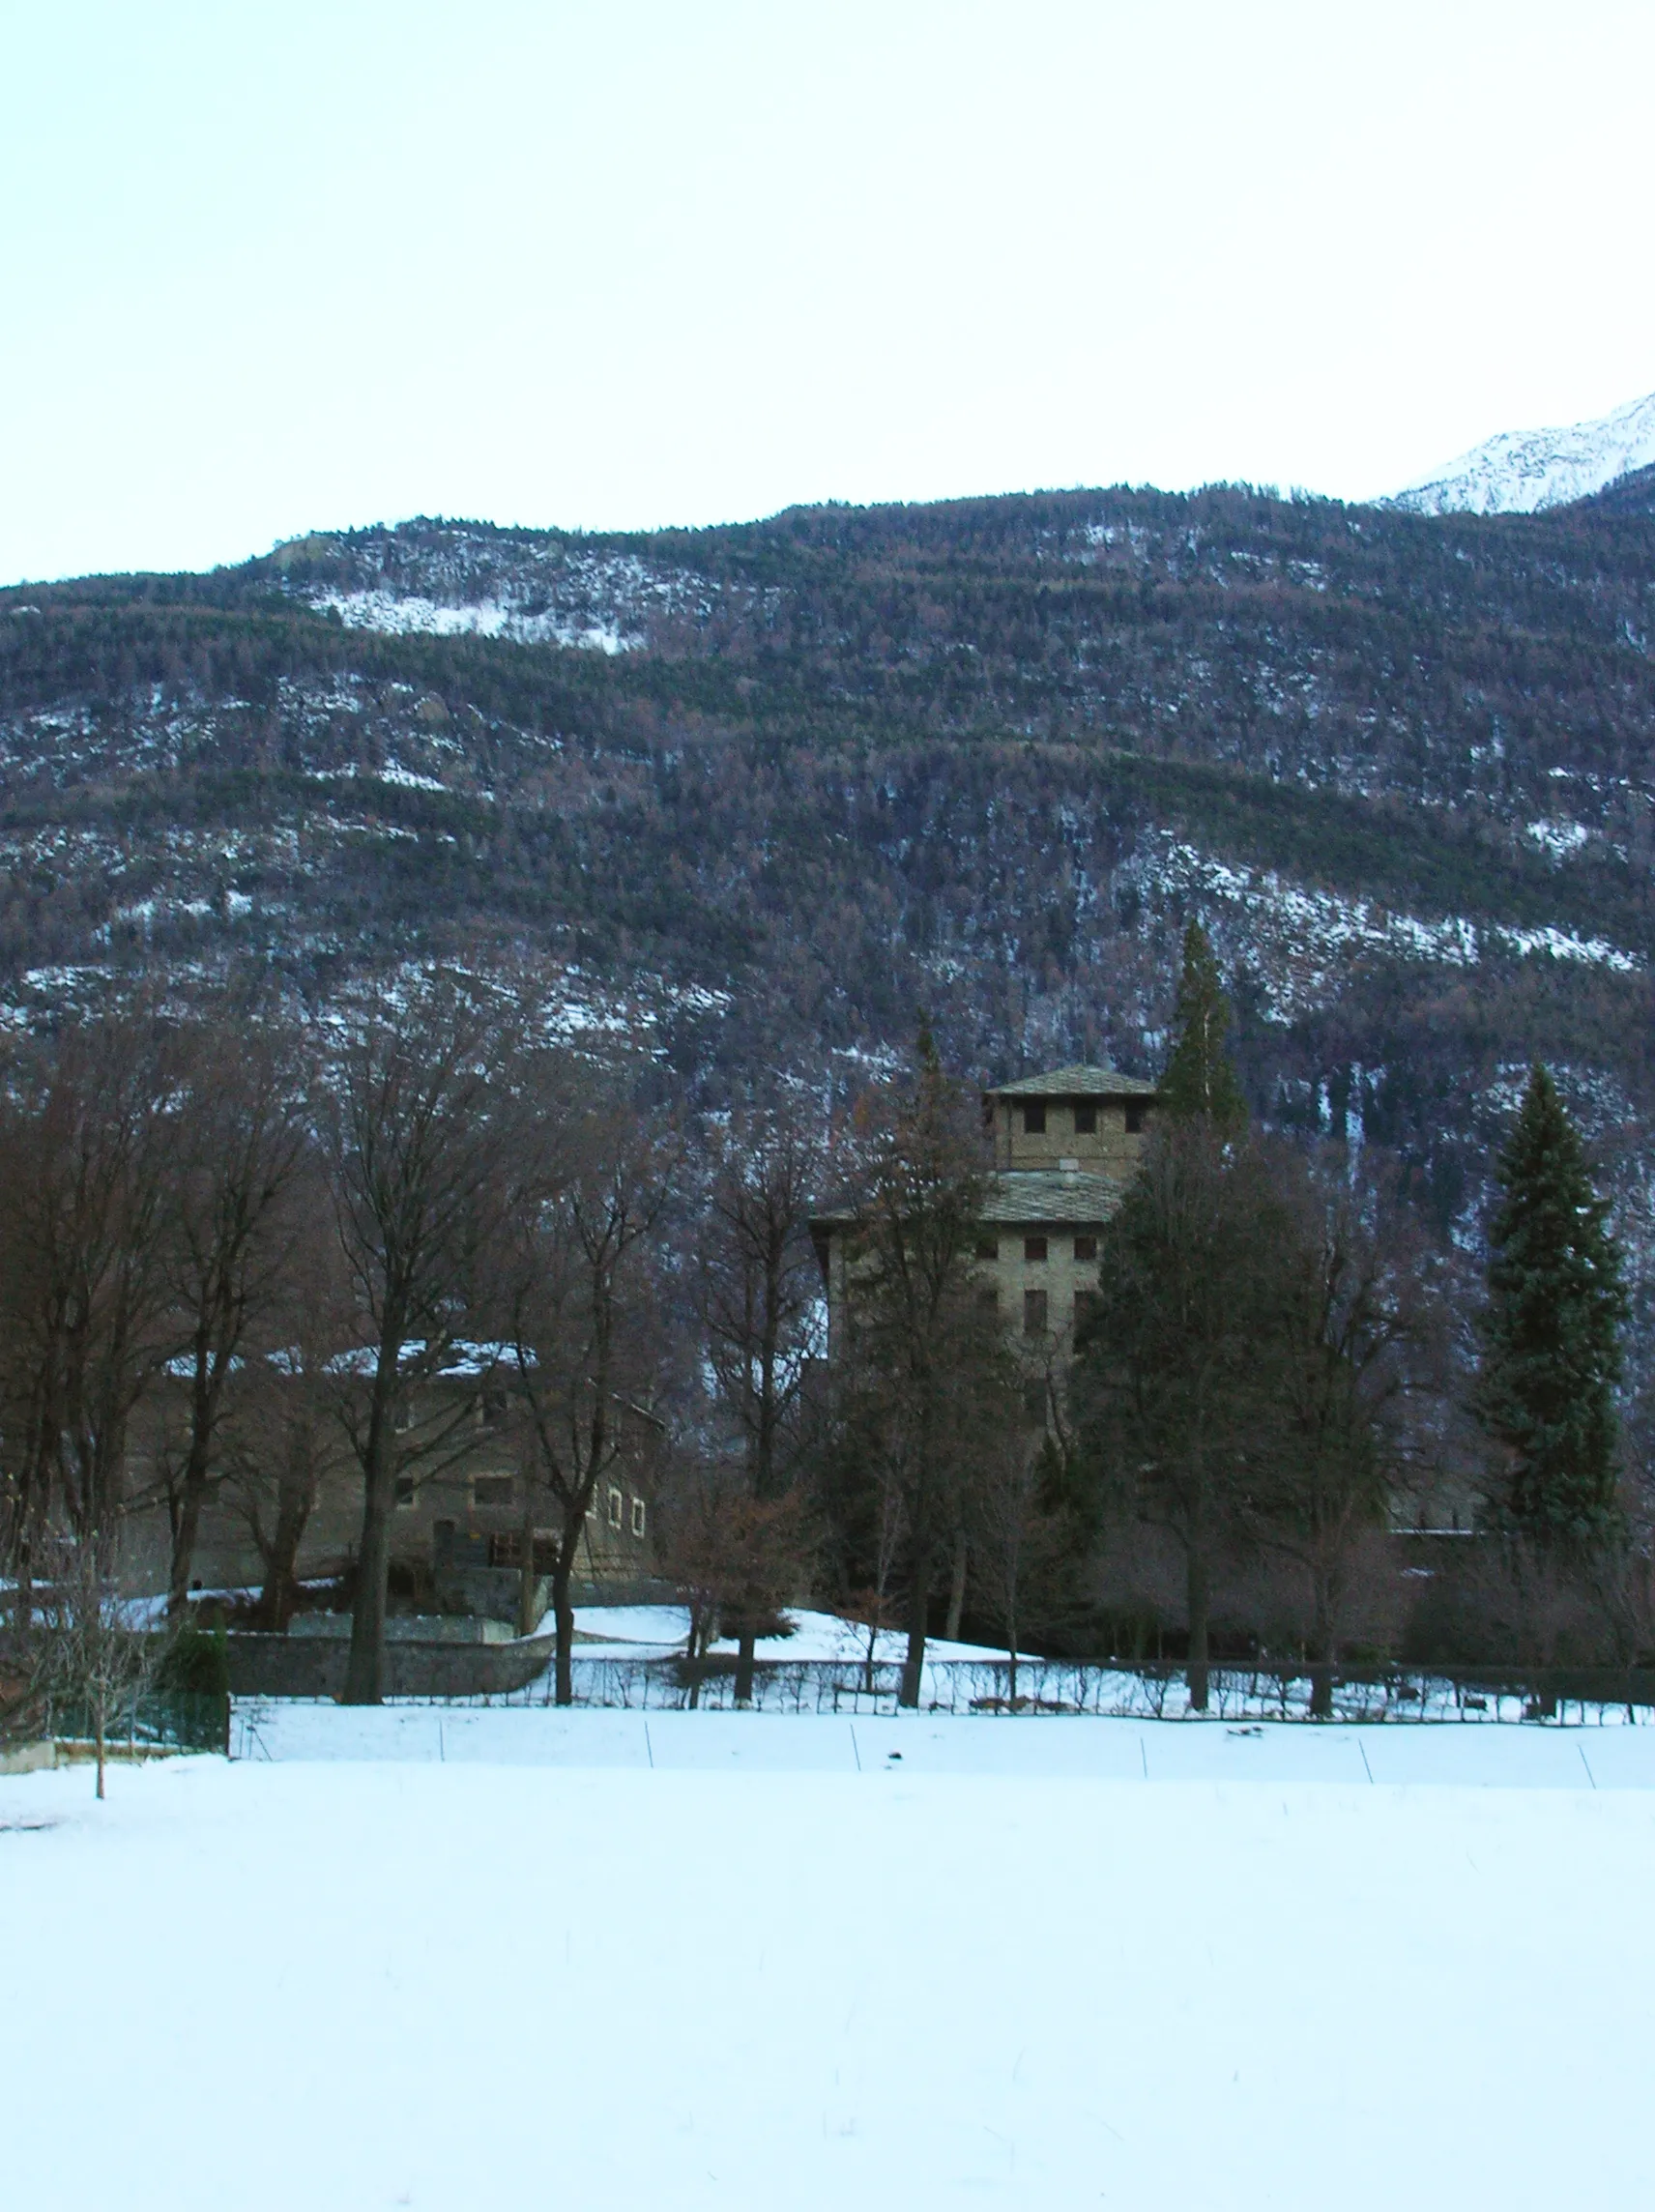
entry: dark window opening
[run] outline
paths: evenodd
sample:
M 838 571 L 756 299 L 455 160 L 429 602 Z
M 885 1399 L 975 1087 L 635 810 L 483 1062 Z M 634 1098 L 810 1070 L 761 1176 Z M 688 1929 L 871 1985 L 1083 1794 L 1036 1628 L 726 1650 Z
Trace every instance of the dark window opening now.
M 521 1530 L 496 1532 L 488 1537 L 488 1561 L 492 1567 L 520 1568 L 523 1562 L 523 1547 Z M 553 1536 L 537 1531 L 533 1537 L 531 1555 L 533 1570 L 537 1575 L 550 1575 L 556 1566 L 556 1542 Z
M 977 1241 L 975 1247 L 975 1257 L 980 1261 L 997 1261 L 999 1257 L 999 1246 L 997 1238 L 982 1238 Z
M 1044 1102 L 1029 1102 L 1024 1105 L 1024 1127 L 1027 1134 L 1044 1134 L 1046 1129 L 1046 1107 Z
M 1097 1126 L 1097 1109 L 1093 1103 L 1076 1104 L 1074 1111 L 1074 1127 L 1077 1135 L 1095 1135 Z
M 1143 1131 L 1145 1108 L 1141 1102 L 1127 1103 L 1125 1110 L 1125 1126 L 1127 1134 L 1137 1134 Z
M 1024 1241 L 1024 1257 L 1026 1262 L 1036 1263 L 1047 1261 L 1048 1256 L 1048 1238 L 1044 1236 L 1028 1236 Z
M 642 1539 L 646 1532 L 646 1501 L 636 1498 L 632 1500 L 630 1522 L 633 1538 Z
M 415 1501 L 415 1481 L 411 1475 L 398 1475 L 395 1479 L 394 1502 L 397 1507 L 411 1507 Z
M 1031 1336 L 1045 1335 L 1048 1324 L 1048 1294 L 1043 1290 L 1031 1290 L 1024 1294 L 1024 1334 Z
M 1076 1235 L 1074 1241 L 1074 1257 L 1077 1262 L 1094 1262 L 1097 1257 L 1097 1237 L 1091 1235 Z

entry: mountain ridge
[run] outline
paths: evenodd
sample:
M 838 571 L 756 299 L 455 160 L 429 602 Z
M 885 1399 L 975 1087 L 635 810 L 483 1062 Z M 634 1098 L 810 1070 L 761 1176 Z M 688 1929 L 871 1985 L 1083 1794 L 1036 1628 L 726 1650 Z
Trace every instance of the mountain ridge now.
M 1604 494 L 1606 488 L 1655 464 L 1655 393 L 1599 418 L 1554 428 L 1499 432 L 1452 460 L 1427 478 L 1376 504 L 1419 514 L 1535 512 Z
M 924 1010 L 955 1065 L 990 1078 L 1098 1055 L 1148 1075 L 1164 1046 L 1182 917 L 1204 916 L 1235 984 L 1237 1051 L 1256 1110 L 1284 1126 L 1347 1134 L 1389 1150 L 1444 1234 L 1470 1236 L 1502 1103 L 1530 1056 L 1553 1062 L 1627 1194 L 1646 1190 L 1655 1100 L 1655 529 L 1598 501 L 1528 515 L 1432 517 L 1226 487 L 1179 496 L 1119 488 L 878 509 L 794 509 L 762 523 L 655 534 L 537 532 L 437 519 L 309 537 L 207 576 L 93 579 L 0 592 L 0 1000 L 24 1023 L 157 971 L 177 979 L 248 967 L 313 1006 L 367 987 L 407 959 L 451 959 L 537 977 L 570 1035 L 632 1039 L 673 1094 L 711 1104 L 789 1071 L 831 1094 L 904 1048 Z

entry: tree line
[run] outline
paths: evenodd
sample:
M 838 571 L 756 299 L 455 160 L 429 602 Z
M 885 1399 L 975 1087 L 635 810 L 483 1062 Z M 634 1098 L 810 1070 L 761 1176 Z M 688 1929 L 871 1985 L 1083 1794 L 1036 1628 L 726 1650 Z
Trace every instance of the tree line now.
M 263 1560 L 262 1624 L 286 1626 L 306 1531 L 330 1485 L 360 1499 L 347 1698 L 381 1697 L 396 1499 L 474 1451 L 482 1425 L 519 1472 L 522 1630 L 549 1583 L 558 1698 L 572 1698 L 573 1592 L 585 1522 L 637 1415 L 659 1435 L 659 1560 L 690 1608 L 689 1659 L 733 1635 L 739 1698 L 751 1696 L 758 1640 L 811 1592 L 865 1627 L 870 1671 L 882 1630 L 906 1634 L 902 1698 L 918 1702 L 928 1638 L 973 1630 L 1018 1651 L 1176 1650 L 1202 1705 L 1215 1644 L 1309 1663 L 1321 1711 L 1350 1650 L 1396 1645 L 1396 1525 L 1409 1499 L 1452 1477 L 1481 1497 L 1474 1572 L 1425 1567 L 1439 1640 L 1513 1644 L 1530 1662 L 1645 1644 L 1638 1445 L 1616 1412 L 1625 1297 L 1615 1247 L 1556 1087 L 1536 1068 L 1503 1156 L 1486 1295 L 1469 1302 L 1464 1273 L 1394 1190 L 1250 1125 L 1225 1042 L 1229 1009 L 1209 946 L 1191 925 L 1158 1122 L 1100 1244 L 1098 1278 L 1071 1339 L 1010 1336 L 985 1295 L 978 1247 L 989 1171 L 978 1108 L 923 1034 L 912 1067 L 835 1120 L 785 1084 L 727 1114 L 675 1120 L 631 1068 L 547 1043 L 532 996 L 452 974 L 407 978 L 395 995 L 304 1025 L 253 1001 L 149 1004 L 8 1040 L 0 1097 L 0 1556 L 10 1627 L 6 1696 L 23 1700 L 48 1616 L 95 1645 L 136 1514 L 165 1517 L 167 1617 L 186 1620 L 206 1508 L 234 1510 Z M 812 1210 L 836 1191 L 853 1221 L 850 1285 L 829 1349 Z

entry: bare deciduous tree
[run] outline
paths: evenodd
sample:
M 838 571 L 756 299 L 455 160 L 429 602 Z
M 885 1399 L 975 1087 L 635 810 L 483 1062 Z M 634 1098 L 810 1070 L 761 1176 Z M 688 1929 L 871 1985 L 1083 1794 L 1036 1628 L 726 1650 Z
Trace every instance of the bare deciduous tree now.
M 536 1536 L 536 1502 L 544 1502 L 552 1525 L 545 1538 L 555 1629 L 555 1691 L 558 1703 L 572 1703 L 572 1579 L 597 1487 L 627 1447 L 627 1421 L 659 1427 L 651 1404 L 667 1353 L 649 1266 L 656 1230 L 667 1203 L 674 1148 L 647 1138 L 629 1108 L 615 1094 L 571 1082 L 568 1070 L 546 1063 L 516 1128 L 503 1274 L 505 1354 L 501 1370 L 522 1433 L 526 1556 Z
M 49 1578 L 41 1607 L 45 1675 L 57 1732 L 86 1730 L 94 1749 L 97 1798 L 104 1798 L 107 1746 L 123 1723 L 134 1724 L 138 1701 L 154 1676 L 160 1654 L 160 1640 L 144 1631 L 119 1594 L 119 1528 L 107 1522 L 59 1536 L 48 1545 Z
M 454 1364 L 455 1347 L 474 1334 L 497 1225 L 505 1100 L 501 1070 L 507 1043 L 500 1016 L 441 981 L 421 993 L 395 1019 L 374 1018 L 345 1055 L 333 1114 L 332 1140 L 338 1232 L 355 1296 L 358 1336 L 356 1353 L 340 1363 L 338 1410 L 363 1480 L 363 1512 L 346 1693 L 348 1703 L 378 1703 L 382 1694 L 385 1624 L 392 1525 L 399 1473 L 450 1453 L 472 1414 L 467 1391 L 421 1395 L 425 1385 Z
M 902 1090 L 864 1100 L 859 1120 L 863 1196 L 848 1260 L 843 1342 L 835 1350 L 836 1386 L 846 1430 L 884 1464 L 872 1480 L 900 1485 L 908 1542 L 908 1641 L 900 1695 L 903 1704 L 918 1703 L 932 1587 L 940 1547 L 959 1518 L 958 1492 L 1011 1383 L 1000 1318 L 983 1304 L 973 1264 L 983 1194 L 984 1158 L 977 1115 L 961 1089 L 945 1078 L 928 1034 L 923 1034 L 914 1076 Z
M 38 1549 L 54 1528 L 66 1528 L 95 1555 L 113 1542 L 126 1499 L 128 1440 L 134 1410 L 154 1381 L 164 1350 L 165 1270 L 175 1045 L 163 1024 L 144 1012 L 68 1029 L 57 1040 L 17 1052 L 0 1111 L 0 1420 L 5 1476 L 0 1561 L 15 1577 L 25 1616 Z
M 799 1447 L 798 1418 L 808 1359 L 818 1348 L 823 1301 L 819 1272 L 808 1236 L 808 1211 L 821 1172 L 821 1150 L 789 1110 L 779 1110 L 755 1122 L 735 1125 L 723 1137 L 696 1261 L 697 1307 L 719 1400 L 741 1443 L 749 1498 L 766 1508 L 785 1496 L 797 1470 Z M 744 1703 L 752 1695 L 755 1628 L 738 1613 L 729 1616 L 740 1643 L 735 1698 Z
M 217 1024 L 190 1040 L 175 1124 L 175 1201 L 167 1275 L 181 1341 L 170 1365 L 189 1392 L 176 1469 L 168 1469 L 167 1495 L 172 1536 L 168 1594 L 168 1613 L 177 1619 L 186 1607 L 201 1513 L 218 1459 L 227 1390 L 240 1366 L 249 1330 L 277 1299 L 298 1224 L 284 1218 L 284 1205 L 305 1155 L 306 1103 L 295 1067 L 268 1028 L 236 1034 Z
M 357 1463 L 338 1419 L 340 1346 L 351 1343 L 354 1316 L 326 1189 L 317 1174 L 305 1173 L 290 1197 L 297 1233 L 287 1253 L 276 1296 L 260 1318 L 229 1406 L 224 1447 L 227 1491 L 261 1557 L 265 1574 L 256 1617 L 270 1631 L 285 1632 L 298 1598 L 298 1563 L 305 1530 L 327 1486 L 340 1483 Z

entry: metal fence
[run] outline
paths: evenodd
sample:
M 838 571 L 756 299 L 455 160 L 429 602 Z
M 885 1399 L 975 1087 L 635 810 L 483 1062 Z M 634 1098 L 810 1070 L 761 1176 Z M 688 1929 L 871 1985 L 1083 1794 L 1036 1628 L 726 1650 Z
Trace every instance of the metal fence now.
M 105 1720 L 105 1743 L 133 1750 L 228 1752 L 231 1703 L 227 1695 L 208 1692 L 150 1691 L 123 1703 Z M 82 1744 L 94 1742 L 97 1733 L 95 1717 L 82 1701 L 48 1699 L 44 1708 L 42 1735 L 60 1742 Z
M 923 1712 L 992 1717 L 1076 1715 L 1145 1720 L 1310 1721 L 1318 1683 L 1308 1668 L 1213 1666 L 1205 1715 L 1195 1714 L 1182 1668 L 1020 1658 L 1014 1675 L 1007 1660 L 942 1660 L 926 1664 L 919 1703 Z M 1655 1670 L 1571 1669 L 1465 1673 L 1394 1669 L 1340 1672 L 1331 1684 L 1329 1719 L 1372 1724 L 1545 1722 L 1561 1726 L 1655 1724 Z M 583 1658 L 576 1654 L 572 1668 L 574 1700 L 580 1705 L 638 1710 L 736 1709 L 734 1662 L 722 1658 L 695 1664 L 672 1656 Z M 755 1665 L 751 1709 L 771 1713 L 886 1715 L 897 1710 L 902 1666 L 889 1661 L 760 1661 Z M 554 1703 L 555 1685 L 549 1670 L 520 1689 L 469 1699 L 394 1701 L 541 1706 Z

